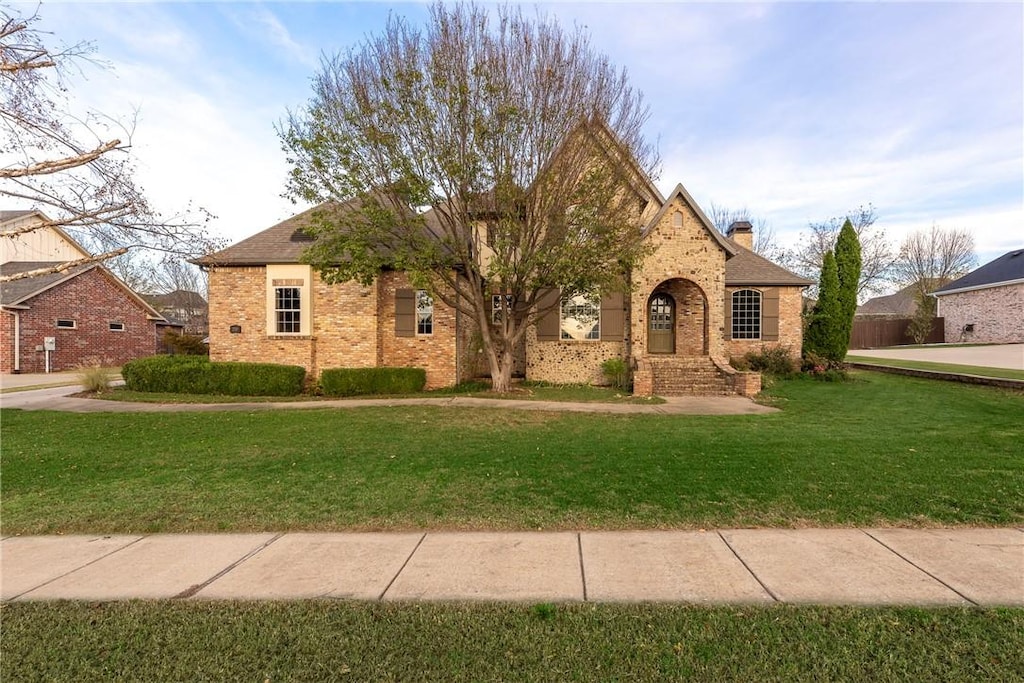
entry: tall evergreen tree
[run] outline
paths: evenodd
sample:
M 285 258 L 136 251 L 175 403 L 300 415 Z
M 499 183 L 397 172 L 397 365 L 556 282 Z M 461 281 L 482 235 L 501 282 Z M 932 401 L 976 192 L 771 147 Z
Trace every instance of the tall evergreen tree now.
M 841 325 L 842 311 L 839 298 L 839 282 L 837 264 L 832 251 L 827 251 L 824 256 L 822 269 L 819 282 L 819 297 L 812 312 L 810 321 L 804 337 L 804 356 L 815 355 L 833 362 L 839 362 L 843 359 L 848 341 L 841 341 L 843 330 Z
M 862 262 L 860 241 L 851 221 L 847 219 L 843 225 L 837 238 L 835 250 L 835 257 L 838 279 L 838 297 L 840 317 L 838 321 L 837 340 L 842 339 L 841 352 L 837 360 L 841 361 L 846 355 L 852 330 L 853 321 L 858 303 L 857 298 L 861 274 Z

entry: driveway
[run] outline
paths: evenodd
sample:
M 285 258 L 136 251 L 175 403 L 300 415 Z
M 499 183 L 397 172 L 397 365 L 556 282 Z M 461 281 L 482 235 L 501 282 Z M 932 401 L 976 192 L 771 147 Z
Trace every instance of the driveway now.
M 901 349 L 897 348 L 870 350 L 851 350 L 849 355 L 875 358 L 923 361 L 952 364 L 1020 370 L 1024 370 L 1024 344 L 968 346 L 953 347 L 938 345 L 925 347 Z

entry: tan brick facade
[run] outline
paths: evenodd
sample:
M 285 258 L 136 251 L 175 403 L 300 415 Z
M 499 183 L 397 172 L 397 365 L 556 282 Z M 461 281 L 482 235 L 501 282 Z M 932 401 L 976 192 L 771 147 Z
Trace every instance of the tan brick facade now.
M 789 349 L 795 359 L 801 355 L 803 327 L 801 317 L 803 304 L 802 287 L 778 287 L 779 303 L 778 340 L 768 341 L 761 339 L 731 339 L 732 330 L 725 330 L 727 353 L 730 358 L 738 358 L 749 352 L 758 352 L 765 348 L 784 347 Z M 763 293 L 768 287 L 727 287 L 726 296 L 731 297 L 733 292 L 743 289 L 752 289 Z
M 672 296 L 675 304 L 675 346 L 677 355 L 707 355 L 723 359 L 727 356 L 724 343 L 724 275 L 726 254 L 691 207 L 682 196 L 676 195 L 648 234 L 647 239 L 653 250 L 634 272 L 631 305 L 632 355 L 637 360 L 648 353 L 648 307 L 652 294 L 663 291 Z
M 209 270 L 211 360 L 279 363 L 304 366 L 314 379 L 326 368 L 391 366 L 400 367 L 421 367 L 427 370 L 427 388 L 449 386 L 457 381 L 456 317 L 454 311 L 439 301 L 434 302 L 434 334 L 399 339 L 395 334 L 395 294 L 397 289 L 411 287 L 403 273 L 385 273 L 368 287 L 352 282 L 332 285 L 324 283 L 318 274 L 307 267 L 305 277 L 287 277 L 288 282 L 304 281 L 303 287 L 310 287 L 308 309 L 301 314 L 308 317 L 310 334 L 286 335 L 267 331 L 274 317 L 268 315 L 268 307 L 273 305 L 268 296 L 268 268 L 263 266 L 214 267 Z
M 945 342 L 1024 343 L 1024 283 L 1013 284 L 938 296 L 938 315 L 944 318 Z M 966 325 L 973 325 L 973 331 L 965 331 Z

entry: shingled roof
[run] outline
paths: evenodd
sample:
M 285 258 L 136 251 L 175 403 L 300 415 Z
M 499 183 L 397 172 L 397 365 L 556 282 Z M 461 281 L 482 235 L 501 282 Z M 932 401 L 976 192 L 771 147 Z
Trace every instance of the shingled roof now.
M 122 281 L 98 263 L 87 263 L 62 271 L 27 277 L 2 283 L 0 287 L 0 306 L 16 308 L 28 308 L 28 302 L 33 298 L 52 288 L 92 270 L 96 269 L 140 304 L 151 319 L 159 321 L 165 320 L 161 314 Z M 0 266 L 0 276 L 13 275 L 44 268 L 61 266 L 63 262 L 8 262 Z
M 297 263 L 306 247 L 312 242 L 311 237 L 302 231 L 310 224 L 316 212 L 328 208 L 324 203 L 291 217 L 267 229 L 213 254 L 195 260 L 202 265 L 260 265 L 286 263 Z
M 1005 285 L 1018 282 L 1024 282 L 1024 249 L 1019 249 L 1007 253 L 933 292 L 934 296 L 941 296 L 956 293 Z
M 812 285 L 813 281 L 799 276 L 727 238 L 722 238 L 735 248 L 736 254 L 725 262 L 725 282 L 726 286 L 750 285 L 755 286 L 798 286 L 802 287 Z
M 5 282 L 0 285 L 0 305 L 7 306 L 15 306 L 65 280 L 70 279 L 92 268 L 97 267 L 97 264 L 85 264 L 60 272 L 54 272 Z M 7 276 L 47 268 L 55 268 L 61 266 L 63 262 L 8 262 L 0 266 L 0 276 Z
M 193 262 L 205 266 L 239 266 L 299 263 L 303 252 L 316 239 L 303 230 L 312 224 L 318 211 L 355 212 L 361 208 L 361 201 L 353 199 L 343 203 L 326 202 L 306 210 L 250 237 L 213 254 L 198 258 Z M 422 215 L 425 229 L 436 236 L 443 233 L 432 208 Z

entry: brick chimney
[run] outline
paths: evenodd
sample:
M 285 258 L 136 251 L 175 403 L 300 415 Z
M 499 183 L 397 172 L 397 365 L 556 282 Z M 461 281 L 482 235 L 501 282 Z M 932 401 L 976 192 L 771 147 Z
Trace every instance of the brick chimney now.
M 731 239 L 739 245 L 749 250 L 753 251 L 753 239 L 752 226 L 750 222 L 745 220 L 741 221 L 736 221 L 731 224 L 726 232 L 726 236 Z

